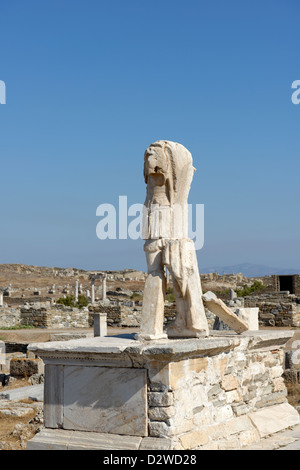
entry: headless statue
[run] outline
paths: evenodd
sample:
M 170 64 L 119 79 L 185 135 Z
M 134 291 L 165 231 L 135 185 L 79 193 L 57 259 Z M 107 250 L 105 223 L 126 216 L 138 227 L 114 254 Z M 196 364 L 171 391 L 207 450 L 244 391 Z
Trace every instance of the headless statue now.
M 196 337 L 208 335 L 208 326 L 202 299 L 202 291 L 195 249 L 193 241 L 187 237 L 187 229 L 188 225 L 187 216 L 188 211 L 187 200 L 194 171 L 192 157 L 189 151 L 180 144 L 167 141 L 157 141 L 147 148 L 144 158 L 144 176 L 147 187 L 146 200 L 144 206 L 143 237 L 146 241 L 144 247 L 147 262 L 148 274 L 145 284 L 144 290 L 141 326 L 137 339 L 148 340 L 155 340 L 170 337 Z M 167 335 L 163 330 L 165 293 L 166 289 L 165 266 L 171 274 L 176 304 L 176 319 L 167 327 Z

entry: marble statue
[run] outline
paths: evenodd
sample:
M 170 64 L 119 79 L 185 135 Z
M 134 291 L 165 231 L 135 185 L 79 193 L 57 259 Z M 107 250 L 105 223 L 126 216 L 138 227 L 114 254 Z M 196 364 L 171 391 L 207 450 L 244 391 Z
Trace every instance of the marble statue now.
M 141 326 L 137 338 L 147 340 L 155 340 L 170 337 L 196 337 L 208 335 L 208 326 L 202 299 L 202 291 L 194 243 L 188 236 L 188 209 L 187 202 L 194 171 L 191 153 L 182 144 L 159 140 L 148 147 L 144 156 L 144 175 L 147 191 L 144 209 L 143 237 L 146 241 L 144 245 L 148 270 L 148 275 L 145 282 Z M 171 273 L 176 303 L 177 316 L 173 323 L 168 326 L 166 334 L 163 329 L 165 293 L 166 289 L 165 267 Z

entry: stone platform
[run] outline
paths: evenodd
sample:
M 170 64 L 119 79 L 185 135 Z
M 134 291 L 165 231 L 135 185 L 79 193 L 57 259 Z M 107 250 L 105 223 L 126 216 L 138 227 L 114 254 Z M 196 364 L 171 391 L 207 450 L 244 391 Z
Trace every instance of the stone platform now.
M 293 331 L 248 331 L 239 335 L 232 332 L 215 332 L 207 338 L 138 342 L 129 335 L 88 338 L 66 341 L 30 344 L 29 348 L 45 362 L 44 429 L 28 443 L 28 449 L 91 449 L 166 450 L 243 448 L 268 435 L 299 424 L 299 414 L 286 400 L 287 391 L 282 377 L 283 369 L 283 346 L 293 335 Z

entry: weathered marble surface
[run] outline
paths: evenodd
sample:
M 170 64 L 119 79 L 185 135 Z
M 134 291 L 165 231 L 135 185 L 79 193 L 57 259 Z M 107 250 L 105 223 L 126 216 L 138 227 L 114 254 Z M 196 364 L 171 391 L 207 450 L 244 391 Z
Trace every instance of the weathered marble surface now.
M 250 350 L 273 346 L 277 348 L 285 344 L 295 333 L 290 330 L 264 330 L 247 332 L 238 335 L 233 331 L 210 331 L 211 335 L 206 338 L 178 339 L 169 339 L 152 342 L 141 342 L 134 340 L 133 335 L 108 337 L 96 337 L 65 341 L 41 343 L 33 343 L 27 348 L 43 359 L 46 364 L 90 365 L 112 367 L 124 367 L 128 368 L 135 367 L 142 368 L 149 360 L 176 361 L 189 357 L 204 355 L 209 356 L 224 352 L 228 352 L 238 347 Z
M 169 339 L 152 342 L 137 342 L 130 337 L 100 337 L 50 343 L 37 343 L 28 347 L 45 361 L 45 425 L 47 429 L 56 427 L 55 442 L 65 448 L 104 448 L 106 433 L 108 446 L 113 442 L 116 448 L 137 447 L 158 448 L 165 445 L 169 448 L 182 450 L 197 448 L 203 449 L 240 448 L 256 441 L 267 433 L 286 428 L 300 422 L 296 410 L 287 403 L 286 388 L 283 379 L 283 346 L 295 333 L 290 330 L 263 330 L 238 334 L 233 331 L 213 331 L 210 337 L 176 340 Z M 40 440 L 37 435 L 31 445 L 35 448 L 52 445 L 48 434 L 43 431 Z M 68 443 L 64 441 L 67 430 L 62 428 L 72 428 Z M 80 434 L 84 428 L 86 439 L 80 444 Z
M 114 450 L 170 450 L 172 442 L 171 439 L 163 438 L 157 438 L 117 435 L 119 434 L 107 434 L 91 432 L 74 431 L 59 429 L 60 430 L 43 428 L 35 437 L 28 442 L 27 450 L 103 450 L 107 451 Z
M 133 369 L 98 367 L 64 366 L 63 391 L 63 429 L 82 430 L 118 434 L 147 436 L 146 381 L 146 371 L 142 369 Z
M 147 381 L 145 369 L 138 369 L 99 367 L 75 365 L 63 365 L 47 364 L 45 370 L 45 383 L 44 414 L 45 426 L 51 428 L 59 428 L 100 432 L 107 432 L 117 434 L 147 436 Z
M 297 424 L 299 424 L 299 415 L 295 408 L 294 408 L 287 403 L 284 403 L 277 405 L 265 408 L 265 409 L 257 411 L 254 413 L 249 414 L 249 417 L 259 433 L 260 437 L 264 437 L 271 434 L 278 432 L 281 430 Z
M 147 185 L 143 225 L 143 237 L 146 241 L 144 247 L 146 257 L 148 273 L 144 288 L 143 306 L 140 331 L 136 339 L 151 340 L 157 340 L 169 337 L 196 337 L 208 335 L 208 325 L 201 296 L 202 294 L 198 265 L 193 241 L 188 238 L 188 211 L 187 200 L 194 172 L 193 162 L 191 153 L 181 144 L 169 141 L 158 140 L 146 149 L 144 157 L 144 178 Z M 164 306 L 166 287 L 165 266 L 171 275 L 175 297 L 177 314 L 173 324 L 168 327 L 167 335 L 163 330 Z

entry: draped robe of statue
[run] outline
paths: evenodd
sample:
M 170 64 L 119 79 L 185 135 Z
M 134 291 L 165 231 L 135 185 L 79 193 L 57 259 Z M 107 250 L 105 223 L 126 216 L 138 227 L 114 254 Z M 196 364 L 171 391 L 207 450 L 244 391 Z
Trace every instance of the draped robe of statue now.
M 143 237 L 146 241 L 144 247 L 147 262 L 148 272 L 144 289 L 142 315 L 140 331 L 136 338 L 148 340 L 160 339 L 168 337 L 195 337 L 208 335 L 208 326 L 203 303 L 201 284 L 194 244 L 187 236 L 188 218 L 188 211 L 187 200 L 194 172 L 192 157 L 189 151 L 180 144 L 168 141 L 157 141 L 147 148 L 144 159 L 144 176 L 147 187 L 147 194 L 144 206 Z M 171 274 L 176 304 L 176 318 L 167 329 L 167 334 L 163 332 L 165 295 L 166 289 L 165 266 Z

